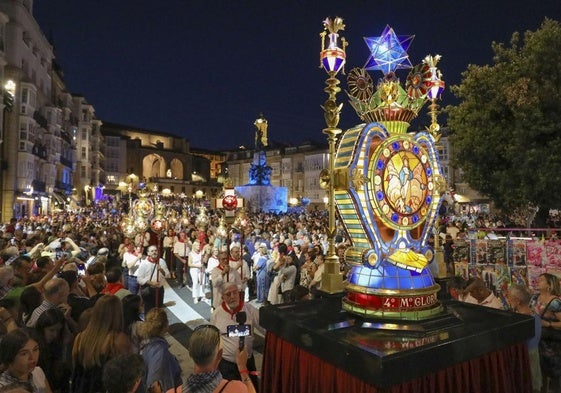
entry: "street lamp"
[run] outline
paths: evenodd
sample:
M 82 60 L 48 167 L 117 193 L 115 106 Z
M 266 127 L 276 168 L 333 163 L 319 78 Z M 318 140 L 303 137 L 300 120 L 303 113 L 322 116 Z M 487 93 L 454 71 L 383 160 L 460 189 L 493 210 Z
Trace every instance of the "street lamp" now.
M 429 106 L 429 114 L 431 118 L 431 123 L 429 127 L 429 130 L 437 143 L 440 138 L 440 127 L 437 122 L 437 111 L 439 107 L 436 101 L 440 99 L 446 83 L 441 79 L 442 75 L 436 66 L 441 57 L 440 55 L 430 56 L 432 55 L 427 55 L 423 61 L 429 68 L 431 75 L 427 92 L 427 96 L 431 103 Z
M 334 167 L 335 155 L 335 144 L 336 138 L 342 131 L 338 126 L 340 113 L 343 104 L 336 105 L 336 94 L 340 92 L 339 81 L 336 76 L 339 71 L 344 70 L 346 55 L 345 49 L 347 45 L 346 40 L 337 33 L 345 28 L 342 18 L 336 17 L 332 20 L 328 17 L 323 22 L 324 30 L 320 35 L 322 42 L 322 48 L 320 54 L 321 67 L 327 72 L 328 76 L 324 90 L 329 96 L 322 107 L 327 127 L 322 132 L 327 135 L 329 146 L 329 165 L 327 177 L 321 176 L 328 189 L 328 207 L 329 219 L 328 242 L 329 246 L 327 255 L 325 259 L 325 269 L 322 277 L 320 290 L 331 294 L 343 292 L 343 281 L 339 266 L 339 259 L 335 251 L 334 239 L 335 233 Z M 326 35 L 329 39 L 326 47 Z
M 442 75 L 436 66 L 441 57 L 440 55 L 427 55 L 423 61 L 429 68 L 431 75 L 427 92 L 427 96 L 431 103 L 429 106 L 429 115 L 431 118 L 431 123 L 428 129 L 437 144 L 441 136 L 440 131 L 440 127 L 437 121 L 437 112 L 439 105 L 435 102 L 440 99 L 446 83 L 441 79 Z M 438 215 L 434 224 L 433 237 L 434 235 L 434 243 L 433 245 L 435 254 L 434 257 L 438 269 L 437 276 L 441 277 L 446 275 L 446 273 L 442 274 L 442 270 L 445 269 L 445 264 L 443 252 L 441 244 L 440 233 L 440 218 Z M 435 187 L 435 195 L 439 195 L 444 192 L 445 185 L 441 183 L 440 187 Z

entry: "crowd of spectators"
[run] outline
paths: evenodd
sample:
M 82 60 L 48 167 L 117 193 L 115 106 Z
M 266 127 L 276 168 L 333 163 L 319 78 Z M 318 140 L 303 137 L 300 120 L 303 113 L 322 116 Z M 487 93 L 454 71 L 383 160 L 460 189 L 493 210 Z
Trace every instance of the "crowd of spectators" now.
M 168 321 L 163 302 L 164 280 L 179 289 L 188 284 L 194 302 L 208 301 L 214 310 L 211 320 L 224 336 L 230 319 L 244 312 L 247 323 L 260 330 L 254 309 L 247 307 L 249 299 L 272 304 L 304 299 L 317 288 L 321 279 L 320 268 L 327 245 L 327 214 L 322 211 L 283 215 L 257 214 L 252 217 L 253 226 L 244 232 L 234 231 L 224 234 L 219 231 L 219 213 L 208 211 L 210 224 L 205 232 L 195 227 L 196 209 L 190 209 L 189 220 L 159 236 L 149 230 L 126 238 L 120 228 L 124 215 L 99 207 L 77 212 L 66 212 L 11 221 L 0 228 L 0 332 L 3 357 L 0 368 L 0 389 L 22 389 L 33 392 L 181 391 L 183 370 L 168 349 L 164 336 L 168 328 Z M 257 370 L 252 352 L 252 338 L 248 337 L 243 348 L 238 347 L 238 338 L 222 338 L 219 348 L 210 348 L 221 356 L 218 364 L 199 364 L 200 375 L 207 369 L 226 386 L 224 391 L 256 391 L 258 387 Z M 343 231 L 339 230 L 336 241 L 343 247 L 346 243 Z M 127 368 L 131 368 L 124 374 L 116 373 L 120 365 Z M 241 381 L 241 385 L 234 383 L 225 383 L 232 378 Z M 19 354 L 22 350 L 26 359 L 19 361 Z M 189 392 L 190 386 L 187 382 L 183 387 Z M 261 280 L 259 276 L 259 263 L 262 267 Z
M 208 210 L 209 225 L 203 230 L 195 225 L 198 208 L 191 208 L 188 220 L 170 226 L 166 233 L 158 235 L 147 230 L 126 238 L 121 229 L 123 214 L 100 207 L 77 213 L 68 212 L 10 221 L 0 229 L 0 388 L 19 388 L 32 392 L 94 392 L 175 391 L 202 392 L 210 386 L 228 392 L 257 391 L 259 387 L 251 335 L 240 348 L 238 338 L 225 337 L 229 325 L 246 323 L 259 330 L 259 322 L 254 308 L 247 307 L 251 300 L 258 306 L 301 301 L 315 297 L 321 284 L 325 256 L 328 249 L 328 217 L 325 211 L 313 210 L 291 214 L 251 214 L 249 228 L 221 232 L 219 212 Z M 211 325 L 194 332 L 188 346 L 195 363 L 195 371 L 183 382 L 180 375 L 192 370 L 182 370 L 166 345 L 165 334 L 169 326 L 163 299 L 165 281 L 180 290 L 188 285 L 189 291 L 179 292 L 192 297 L 193 304 L 206 300 L 212 308 Z M 530 303 L 522 289 L 512 292 L 512 310 L 529 314 L 527 304 L 541 304 L 542 310 L 530 307 L 542 327 L 561 328 L 561 300 L 547 302 L 545 292 L 558 300 L 559 288 L 544 284 L 542 294 Z M 489 307 L 503 307 L 483 283 L 476 280 L 459 291 L 462 300 Z M 470 226 L 457 217 L 445 216 L 440 231 L 456 240 L 469 232 Z M 337 225 L 334 240 L 343 278 L 350 269 L 345 262 L 345 250 L 351 243 L 341 225 Z M 560 379 L 548 370 L 547 377 Z

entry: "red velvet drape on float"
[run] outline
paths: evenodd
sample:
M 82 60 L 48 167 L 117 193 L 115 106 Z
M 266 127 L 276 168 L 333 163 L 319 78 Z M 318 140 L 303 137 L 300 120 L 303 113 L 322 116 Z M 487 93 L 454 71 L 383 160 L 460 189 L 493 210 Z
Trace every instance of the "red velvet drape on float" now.
M 269 332 L 266 336 L 262 370 L 261 392 L 276 393 L 336 393 L 340 392 L 349 393 L 518 393 L 526 393 L 532 391 L 527 347 L 525 343 L 519 343 L 468 361 L 429 373 L 423 377 L 388 388 L 378 388 L 364 382 L 356 377 L 305 351 Z

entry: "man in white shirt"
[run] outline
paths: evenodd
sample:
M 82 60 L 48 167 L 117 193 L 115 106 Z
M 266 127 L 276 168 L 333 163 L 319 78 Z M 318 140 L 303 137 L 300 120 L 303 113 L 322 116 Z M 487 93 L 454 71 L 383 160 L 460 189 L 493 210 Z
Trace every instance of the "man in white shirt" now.
M 140 264 L 136 272 L 138 284 L 141 286 L 141 296 L 144 302 L 145 314 L 151 309 L 163 306 L 164 290 L 163 285 L 166 278 L 170 278 L 170 274 L 164 259 L 159 257 L 157 246 L 149 246 L 148 249 L 146 258 L 142 259 Z
M 140 264 L 142 257 L 142 251 L 143 247 L 139 245 L 137 246 L 130 244 L 127 250 L 123 255 L 123 259 L 122 266 L 127 268 L 128 272 L 127 279 L 127 288 L 131 293 L 135 294 L 139 294 L 139 286 L 136 273 Z
M 223 286 L 227 283 L 233 282 L 241 291 L 242 283 L 240 275 L 236 269 L 230 267 L 228 252 L 222 251 L 218 253 L 219 266 L 212 270 L 211 274 L 211 278 L 213 285 L 213 308 L 216 309 L 222 304 L 222 294 Z
M 210 288 L 211 294 L 211 300 L 210 298 L 212 310 L 213 308 L 214 310 L 214 303 L 213 299 L 214 297 L 213 292 L 212 271 L 219 266 L 219 262 L 218 257 L 219 250 L 217 247 L 213 247 L 211 256 L 209 257 L 207 261 L 207 265 L 205 271 L 207 277 L 209 281 Z
M 229 380 L 242 380 L 242 376 L 240 373 L 236 364 L 236 356 L 240 343 L 240 337 L 228 337 L 227 331 L 227 327 L 231 325 L 238 325 L 240 314 L 244 314 L 245 319 L 244 324 L 251 325 L 251 335 L 244 337 L 244 346 L 248 353 L 248 357 L 246 374 L 243 378 L 249 376 L 256 387 L 258 383 L 256 375 L 256 368 L 255 359 L 253 356 L 253 337 L 256 329 L 263 331 L 259 324 L 257 309 L 251 307 L 247 307 L 240 295 L 238 286 L 233 282 L 228 282 L 223 284 L 221 293 L 223 300 L 220 306 L 212 313 L 210 322 L 219 329 L 222 336 L 223 351 L 221 360 L 218 367 L 223 377 Z
M 175 272 L 177 282 L 180 288 L 185 287 L 184 276 L 185 275 L 185 280 L 189 283 L 190 274 L 187 269 L 188 259 L 189 254 L 191 250 L 189 240 L 185 231 L 180 231 L 178 239 L 174 244 L 173 252 L 174 254 L 176 271 Z

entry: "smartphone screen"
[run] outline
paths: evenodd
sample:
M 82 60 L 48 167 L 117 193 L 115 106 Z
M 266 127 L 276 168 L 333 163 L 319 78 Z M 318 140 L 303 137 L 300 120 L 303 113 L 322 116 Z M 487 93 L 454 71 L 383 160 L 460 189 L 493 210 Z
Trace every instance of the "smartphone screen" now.
M 247 324 L 239 325 L 240 324 L 236 325 L 228 325 L 227 328 L 227 333 L 228 337 L 243 337 L 250 336 L 251 334 L 251 325 Z

